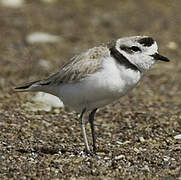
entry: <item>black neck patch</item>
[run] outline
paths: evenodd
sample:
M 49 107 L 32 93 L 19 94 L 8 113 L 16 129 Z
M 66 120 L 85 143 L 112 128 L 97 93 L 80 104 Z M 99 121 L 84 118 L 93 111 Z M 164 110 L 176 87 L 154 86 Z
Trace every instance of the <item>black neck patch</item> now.
M 124 65 L 128 68 L 138 71 L 140 71 L 137 66 L 133 64 L 122 54 L 114 47 L 112 47 L 108 50 L 110 50 L 111 57 L 112 55 L 120 64 Z
M 145 37 L 147 38 L 143 38 L 137 41 L 144 46 L 150 47 L 153 43 L 154 45 L 154 40 L 150 37 Z

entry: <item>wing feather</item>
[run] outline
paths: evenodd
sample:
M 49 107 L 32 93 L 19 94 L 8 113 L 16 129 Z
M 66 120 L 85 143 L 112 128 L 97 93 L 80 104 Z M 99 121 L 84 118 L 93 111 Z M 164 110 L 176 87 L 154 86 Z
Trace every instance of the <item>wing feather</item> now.
M 45 84 L 51 84 L 70 83 L 79 81 L 84 78 L 91 74 L 95 73 L 97 71 L 101 68 L 103 57 L 110 56 L 110 52 L 108 47 L 104 46 L 98 46 L 100 47 L 95 47 L 87 51 L 82 53 L 79 55 L 74 57 L 60 69 L 60 71 L 52 75 L 46 79 L 45 79 L 40 82 L 42 85 Z

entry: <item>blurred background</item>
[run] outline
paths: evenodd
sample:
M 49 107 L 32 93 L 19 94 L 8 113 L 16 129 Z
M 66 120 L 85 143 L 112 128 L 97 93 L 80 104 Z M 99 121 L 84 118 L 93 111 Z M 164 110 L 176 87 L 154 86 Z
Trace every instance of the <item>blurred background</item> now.
M 72 1 L 44 0 L 35 1 L 27 0 L 1 0 L 0 14 L 1 52 L 0 54 L 1 58 L 1 78 L 7 78 L 5 86 L 15 85 L 29 79 L 36 79 L 37 76 L 42 77 L 56 70 L 66 61 L 74 55 L 80 52 L 96 45 L 102 43 L 121 37 L 136 35 L 149 35 L 158 41 L 161 52 L 173 59 L 170 66 L 175 63 L 179 55 L 176 49 L 180 44 L 181 19 L 180 10 L 180 0 L 161 1 L 153 0 L 148 2 L 143 0 L 135 1 L 130 0 L 126 1 L 105 1 L 95 0 L 91 2 L 83 0 Z M 44 33 L 56 36 L 52 41 L 32 41 L 27 38 L 34 33 Z M 46 68 L 41 66 L 41 59 L 51 66 Z
M 171 177 L 175 178 L 180 176 L 180 141 L 178 137 L 181 133 L 181 104 L 180 100 L 181 94 L 181 65 L 180 61 L 181 53 L 181 0 L 140 0 L 136 1 L 132 0 L 78 0 L 74 1 L 68 0 L 0 0 L 0 128 L 0 153 L 4 156 L 0 157 L 0 163 L 2 168 L 2 177 L 15 178 L 18 172 L 21 177 L 51 177 L 67 177 L 73 173 L 72 177 L 100 176 L 111 177 L 134 177 L 143 176 L 149 178 L 154 176 L 161 177 Z M 136 35 L 147 35 L 153 37 L 158 43 L 160 53 L 172 60 L 168 63 L 161 62 L 148 72 L 136 89 L 127 96 L 110 106 L 102 108 L 97 115 L 97 132 L 100 156 L 109 156 L 102 165 L 88 158 L 91 167 L 75 155 L 83 148 L 82 140 L 78 122 L 74 121 L 76 115 L 63 109 L 55 108 L 46 111 L 39 109 L 33 110 L 29 107 L 33 104 L 32 98 L 36 94 L 18 94 L 13 91 L 13 87 L 26 82 L 43 78 L 58 70 L 61 66 L 73 56 L 87 49 L 102 43 L 122 37 Z M 56 151 L 48 151 L 52 148 L 65 150 L 63 155 L 57 156 Z M 36 149 L 36 157 L 31 154 L 32 148 Z M 70 159 L 70 154 L 75 154 L 74 160 Z M 120 143 L 125 143 L 124 148 Z M 43 152 L 42 148 L 48 147 Z M 144 152 L 140 148 L 146 149 Z M 28 104 L 29 100 L 32 104 Z

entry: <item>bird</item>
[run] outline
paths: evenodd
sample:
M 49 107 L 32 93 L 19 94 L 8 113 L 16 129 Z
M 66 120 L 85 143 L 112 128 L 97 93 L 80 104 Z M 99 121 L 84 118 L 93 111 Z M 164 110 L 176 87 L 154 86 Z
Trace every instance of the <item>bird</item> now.
M 127 94 L 136 86 L 141 79 L 144 73 L 148 71 L 156 62 L 161 61 L 169 62 L 168 58 L 159 54 L 157 42 L 151 36 L 131 36 L 129 37 L 125 37 L 105 43 L 89 49 L 75 56 L 62 66 L 59 71 L 46 78 L 32 82 L 27 83 L 22 86 L 14 88 L 16 91 L 23 92 L 33 91 L 35 92 L 40 91 L 52 94 L 56 96 L 62 100 L 64 104 L 80 114 L 79 119 L 85 147 L 84 152 L 88 155 L 95 155 L 97 150 L 94 124 L 95 120 L 95 116 L 97 109 L 113 102 L 117 100 L 121 97 Z M 92 139 L 92 149 L 90 149 L 86 133 L 86 128 L 85 113 L 89 113 L 88 120 L 90 124 Z

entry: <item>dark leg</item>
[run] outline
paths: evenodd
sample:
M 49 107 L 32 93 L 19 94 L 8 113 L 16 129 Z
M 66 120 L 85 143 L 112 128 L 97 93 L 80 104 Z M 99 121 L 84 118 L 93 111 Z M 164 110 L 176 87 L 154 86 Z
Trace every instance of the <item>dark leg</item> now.
M 91 154 L 90 149 L 88 144 L 87 135 L 86 137 L 85 123 L 84 116 L 83 118 L 85 111 L 86 113 L 86 108 L 84 108 L 80 116 L 80 120 L 81 128 L 83 136 L 85 147 L 85 151 L 87 154 Z
M 96 150 L 96 140 L 94 128 L 94 118 L 97 108 L 93 110 L 89 115 L 89 121 L 91 129 L 92 136 L 93 146 L 93 151 L 95 154 Z

